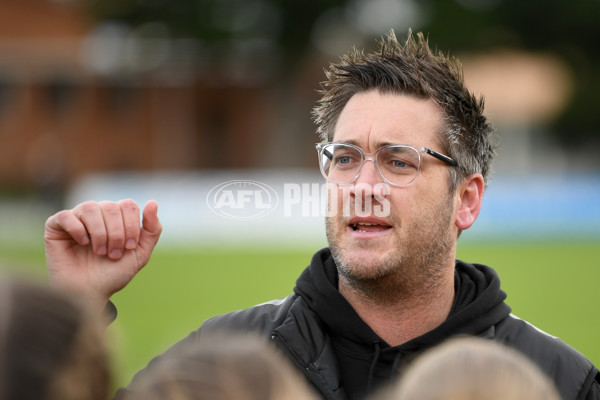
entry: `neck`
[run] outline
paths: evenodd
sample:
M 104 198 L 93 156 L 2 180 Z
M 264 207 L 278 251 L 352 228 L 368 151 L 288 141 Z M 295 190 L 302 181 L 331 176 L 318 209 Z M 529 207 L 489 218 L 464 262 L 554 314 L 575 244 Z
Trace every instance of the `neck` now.
M 445 268 L 442 275 L 432 282 L 426 282 L 418 288 L 409 291 L 402 288 L 393 291 L 385 290 L 383 295 L 379 295 L 377 291 L 371 290 L 365 290 L 350 282 L 341 275 L 339 281 L 339 290 L 361 318 L 379 336 L 391 346 L 398 346 L 426 333 L 436 328 L 446 320 L 454 300 L 454 269 L 452 264 L 452 268 Z

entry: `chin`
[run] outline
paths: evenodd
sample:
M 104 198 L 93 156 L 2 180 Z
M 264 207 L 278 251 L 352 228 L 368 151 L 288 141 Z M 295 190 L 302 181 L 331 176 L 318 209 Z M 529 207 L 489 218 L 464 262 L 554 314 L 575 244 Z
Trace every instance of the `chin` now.
M 383 251 L 373 248 L 365 248 L 347 247 L 343 246 L 340 248 L 334 245 L 330 248 L 336 264 L 343 275 L 354 281 L 373 280 L 382 278 L 392 274 L 400 263 L 400 256 L 391 254 L 391 251 Z

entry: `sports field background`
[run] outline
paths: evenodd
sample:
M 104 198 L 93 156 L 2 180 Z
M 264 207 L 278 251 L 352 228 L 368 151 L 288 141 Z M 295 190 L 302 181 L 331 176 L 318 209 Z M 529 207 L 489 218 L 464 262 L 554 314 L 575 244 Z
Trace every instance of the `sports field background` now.
M 126 289 L 112 298 L 120 311 L 118 318 L 107 331 L 115 366 L 115 386 L 126 385 L 136 371 L 144 367 L 149 360 L 192 331 L 198 328 L 202 321 L 211 316 L 285 296 L 291 292 L 296 278 L 309 262 L 314 250 L 207 248 L 178 248 L 159 244 L 150 262 Z M 459 259 L 488 264 L 498 271 L 514 314 L 529 321 L 541 329 L 561 338 L 591 359 L 596 365 L 600 365 L 600 346 L 597 341 L 600 324 L 597 293 L 600 281 L 600 245 L 598 241 L 578 242 L 560 241 L 546 242 L 525 241 L 518 243 L 467 243 L 459 245 Z M 16 267 L 19 273 L 46 280 L 42 246 L 0 245 L 0 265 Z

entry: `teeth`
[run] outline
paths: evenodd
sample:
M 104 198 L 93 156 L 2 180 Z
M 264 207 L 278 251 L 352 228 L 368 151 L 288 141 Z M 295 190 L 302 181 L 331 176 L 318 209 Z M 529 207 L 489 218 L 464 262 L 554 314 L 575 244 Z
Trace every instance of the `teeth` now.
M 370 226 L 379 225 L 375 223 L 361 222 L 360 222 L 358 223 L 353 224 L 353 227 L 356 232 L 367 232 L 367 231 L 359 229 L 358 227 L 361 226 Z

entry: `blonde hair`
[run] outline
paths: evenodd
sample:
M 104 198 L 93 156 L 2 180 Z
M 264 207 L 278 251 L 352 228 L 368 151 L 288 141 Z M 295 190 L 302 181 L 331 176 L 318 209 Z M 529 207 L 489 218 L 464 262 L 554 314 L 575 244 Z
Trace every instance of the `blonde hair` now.
M 239 334 L 226 333 L 202 336 L 193 343 L 187 343 L 174 348 L 157 360 L 155 364 L 151 364 L 146 374 L 134 380 L 126 400 L 159 400 L 163 399 L 180 400 L 316 400 L 315 395 L 304 379 L 275 348 L 263 338 L 249 334 Z
M 560 396 L 554 385 L 535 364 L 517 351 L 492 341 L 471 337 L 452 339 L 428 351 L 418 358 L 410 365 L 398 384 L 393 387 L 379 399 L 396 400 L 560 400 Z

